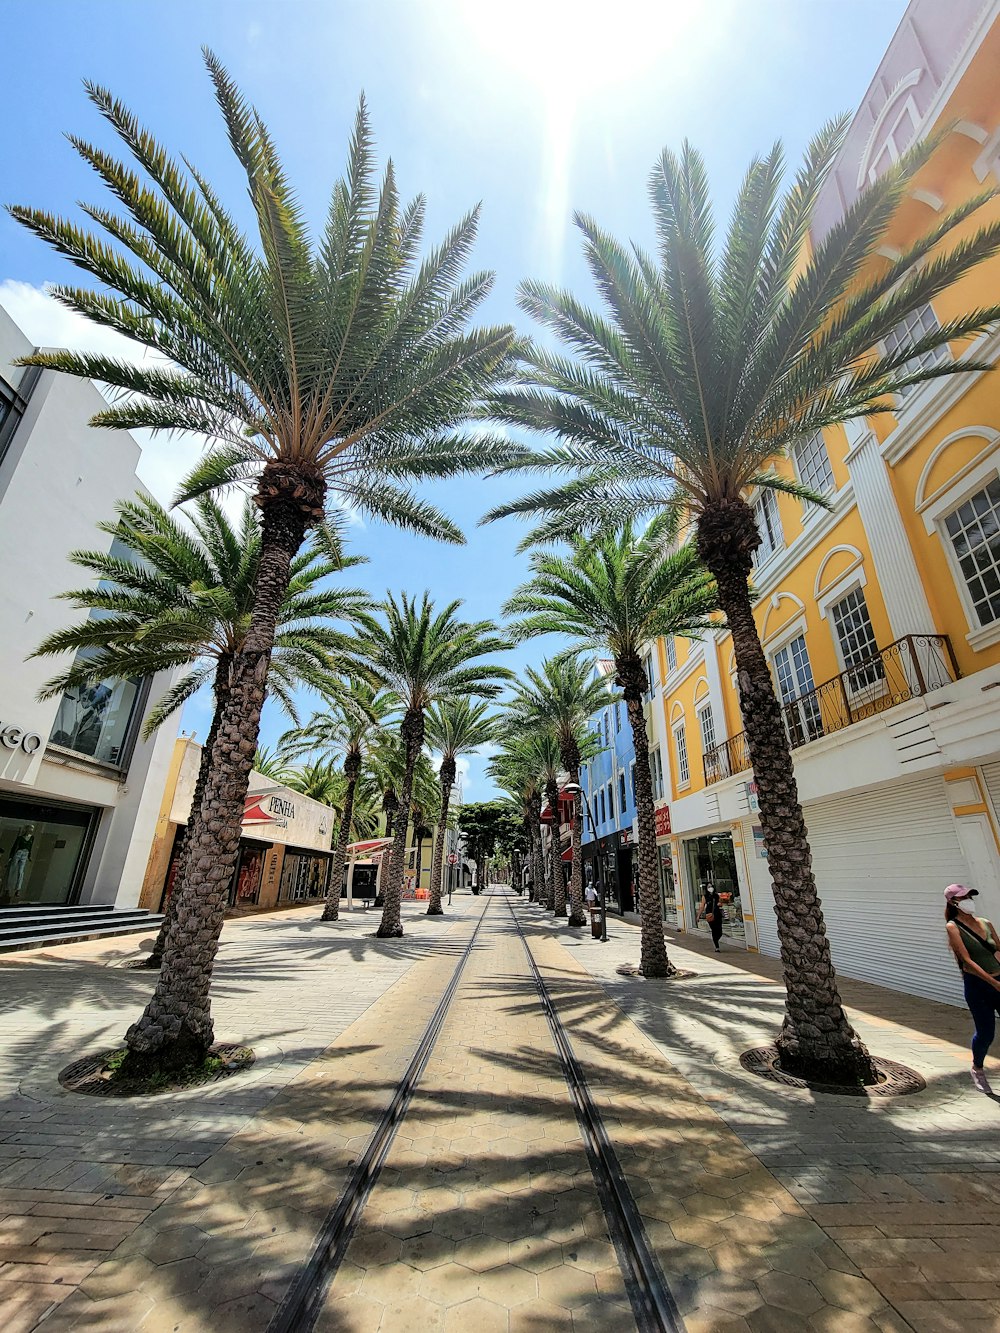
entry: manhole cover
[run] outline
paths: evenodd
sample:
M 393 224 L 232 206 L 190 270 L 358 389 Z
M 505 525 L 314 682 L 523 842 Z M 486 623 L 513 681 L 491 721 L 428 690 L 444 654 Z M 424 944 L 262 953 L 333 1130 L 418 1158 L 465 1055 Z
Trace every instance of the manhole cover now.
M 646 979 L 638 966 L 627 964 L 616 967 L 616 973 L 624 977 Z M 676 981 L 696 977 L 696 972 L 677 969 L 670 976 L 661 978 L 648 978 L 652 980 Z
M 217 1044 L 207 1052 L 221 1063 L 216 1069 L 182 1070 L 173 1075 L 165 1075 L 161 1085 L 139 1087 L 132 1083 L 120 1082 L 111 1077 L 110 1060 L 122 1054 L 122 1049 L 107 1051 L 80 1059 L 64 1069 L 58 1076 L 59 1084 L 70 1091 L 92 1096 L 115 1097 L 135 1097 L 178 1091 L 219 1081 L 249 1068 L 254 1062 L 255 1056 L 251 1048 L 232 1044 Z
M 740 1064 L 747 1072 L 784 1086 L 816 1091 L 834 1095 L 857 1096 L 903 1096 L 926 1089 L 926 1083 L 919 1073 L 901 1064 L 879 1057 L 872 1057 L 879 1079 L 877 1084 L 865 1087 L 824 1083 L 803 1079 L 784 1072 L 778 1065 L 778 1052 L 776 1046 L 767 1046 L 746 1051 L 740 1057 Z

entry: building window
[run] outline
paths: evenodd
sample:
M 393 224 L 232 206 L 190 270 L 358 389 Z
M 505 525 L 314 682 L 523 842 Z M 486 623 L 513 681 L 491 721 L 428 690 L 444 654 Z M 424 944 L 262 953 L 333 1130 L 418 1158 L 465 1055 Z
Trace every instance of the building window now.
M 650 752 L 650 768 L 654 799 L 662 799 L 664 792 L 664 783 L 661 750 L 657 747 Z
M 797 472 L 801 481 L 817 494 L 826 495 L 836 489 L 829 455 L 821 432 L 817 432 L 795 445 L 793 453 Z
M 943 520 L 980 627 L 985 627 L 1000 621 L 1000 477 L 994 477 L 985 488 L 970 497 Z
M 697 711 L 701 734 L 704 755 L 715 748 L 716 742 L 713 714 L 711 704 L 707 702 Z
M 656 688 L 656 678 L 652 655 L 648 653 L 644 655 L 643 664 L 647 687 L 645 693 L 645 698 L 651 698 L 655 692 Z
M 815 694 L 814 679 L 804 637 L 800 635 L 774 653 L 773 663 L 790 743 L 795 747 L 823 735 L 820 707 Z
M 619 807 L 623 815 L 627 808 L 627 796 L 626 779 L 624 771 L 619 771 Z
M 886 354 L 892 355 L 939 329 L 940 325 L 930 305 L 925 305 L 919 309 L 910 313 L 886 336 L 884 343 Z M 904 374 L 920 368 L 930 368 L 950 361 L 950 354 L 946 345 L 912 358 L 898 373 Z M 917 386 L 912 385 L 900 391 L 903 398 L 909 395 Z
M 124 766 L 126 748 L 132 734 L 131 725 L 140 693 L 140 678 L 125 680 L 106 680 L 95 684 L 70 688 L 61 698 L 49 739 L 51 743 L 106 764 L 120 768 Z
M 605 791 L 603 787 L 602 787 L 599 794 L 599 823 L 604 824 L 606 821 L 606 812 Z
M 761 543 L 754 555 L 754 562 L 759 568 L 783 543 L 782 535 L 774 492 L 769 489 L 763 489 L 753 504 L 752 511 L 761 539 Z
M 863 589 L 858 586 L 829 608 L 847 675 L 848 686 L 853 692 L 868 687 L 884 680 L 884 669 L 878 654 L 877 644 L 872 627 Z
M 674 732 L 675 747 L 678 769 L 679 786 L 687 786 L 690 781 L 690 773 L 686 737 L 686 725 L 682 722 L 675 725 Z
M 898 112 L 890 120 L 880 147 L 872 156 L 867 173 L 868 183 L 873 183 L 890 165 L 896 162 L 904 151 L 914 140 L 918 129 L 920 117 L 912 95 L 907 95 Z
M 615 724 L 616 735 L 621 732 L 621 705 L 620 701 L 616 701 L 614 708 Z
M 635 765 L 634 759 L 630 764 L 630 785 L 633 803 L 636 803 L 636 788 Z
M 613 821 L 615 818 L 614 791 L 613 784 L 610 780 L 607 785 L 607 792 L 608 814 L 609 819 Z
M 665 651 L 667 670 L 672 673 L 677 667 L 677 658 L 676 645 L 673 638 L 667 638 L 665 641 Z

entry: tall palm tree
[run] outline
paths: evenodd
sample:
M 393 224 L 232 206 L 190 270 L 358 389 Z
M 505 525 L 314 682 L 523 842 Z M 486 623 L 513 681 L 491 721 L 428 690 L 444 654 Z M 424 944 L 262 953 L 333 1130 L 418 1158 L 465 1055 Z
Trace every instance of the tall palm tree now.
M 461 602 L 455 600 L 438 611 L 426 592 L 419 602 L 404 593 L 397 599 L 391 592 L 380 606 L 381 618 L 363 617 L 364 632 L 354 649 L 364 672 L 399 698 L 403 711 L 400 732 L 406 757 L 394 827 L 392 852 L 385 882 L 383 915 L 377 935 L 383 938 L 403 935 L 400 906 L 414 770 L 425 743 L 425 712 L 435 703 L 460 697 L 496 698 L 503 682 L 511 678 L 507 669 L 480 659 L 509 648 L 509 641 L 497 633 L 489 622 L 462 622 L 457 615 Z
M 364 759 L 398 702 L 391 694 L 376 689 L 363 680 L 354 679 L 346 693 L 328 700 L 326 709 L 315 714 L 302 727 L 288 731 L 280 738 L 279 749 L 293 759 L 310 754 L 324 755 L 330 763 L 342 755 L 345 784 L 342 815 L 332 864 L 330 881 L 321 919 L 326 921 L 339 919 L 339 907 L 348 847 L 352 836 L 354 802 Z
M 579 784 L 580 767 L 588 741 L 590 716 L 609 701 L 606 685 L 593 676 L 593 660 L 570 652 L 544 660 L 540 670 L 528 668 L 511 704 L 516 726 L 526 729 L 532 726 L 551 731 L 557 741 L 562 765 L 572 783 Z M 582 846 L 582 816 L 580 802 L 576 800 L 571 821 L 571 873 L 569 885 L 570 926 L 580 926 L 586 923 L 583 902 Z M 552 781 L 549 798 L 553 821 L 553 858 L 556 881 L 556 911 L 560 912 L 561 867 L 558 860 L 558 830 L 559 826 L 558 793 Z
M 193 818 L 204 793 L 222 709 L 228 698 L 233 662 L 243 647 L 252 617 L 255 577 L 261 549 L 260 511 L 248 499 L 235 526 L 212 497 L 202 497 L 173 515 L 150 497 L 141 495 L 115 504 L 116 517 L 97 526 L 115 541 L 109 551 L 73 551 L 69 560 L 97 577 L 93 585 L 61 594 L 75 609 L 89 612 L 87 619 L 51 634 L 38 646 L 36 657 L 76 652 L 70 667 L 45 684 L 43 698 L 104 680 L 151 677 L 160 672 L 184 672 L 147 713 L 143 733 L 150 734 L 207 683 L 211 685 L 214 705 L 193 794 L 191 816 L 182 836 L 173 888 L 161 926 L 145 966 L 159 968 L 187 877 Z M 362 590 L 331 586 L 328 579 L 363 560 L 344 553 L 344 518 L 335 516 L 317 528 L 307 546 L 292 560 L 290 581 L 276 619 L 275 646 L 270 660 L 267 688 L 295 720 L 294 691 L 305 684 L 314 688 L 328 678 L 332 655 L 344 644 L 344 635 L 328 621 L 347 622 L 370 602 Z
M 512 451 L 509 442 L 464 434 L 461 425 L 484 391 L 506 372 L 514 343 L 509 326 L 468 331 L 469 319 L 490 289 L 489 274 L 458 279 L 474 240 L 478 217 L 470 213 L 419 263 L 424 200 L 401 207 L 391 164 L 379 184 L 365 104 L 359 104 L 345 177 L 336 183 L 323 234 L 313 239 L 267 127 L 214 56 L 205 59 L 231 147 L 246 177 L 255 235 L 246 235 L 203 174 L 172 157 L 106 89 L 87 83 L 88 95 L 125 145 L 126 162 L 74 136 L 70 141 L 129 214 L 86 206 L 94 232 L 40 209 L 13 206 L 12 215 L 98 281 L 98 289 L 56 287 L 56 298 L 100 325 L 112 327 L 155 354 L 138 363 L 75 351 L 37 352 L 30 363 L 110 384 L 124 396 L 92 419 L 95 426 L 202 432 L 215 442 L 181 489 L 186 498 L 239 482 L 252 485 L 264 529 L 251 621 L 243 648 L 235 655 L 203 797 L 189 836 L 197 852 L 154 996 L 126 1037 L 135 1065 L 161 1066 L 202 1054 L 214 1037 L 208 994 L 263 700 L 276 619 L 290 579 L 292 559 L 335 495 L 373 517 L 446 540 L 462 540 L 455 525 L 407 488 L 414 479 L 487 468 Z
M 442 755 L 438 776 L 440 788 L 440 812 L 432 865 L 428 915 L 439 915 L 443 913 L 441 901 L 445 839 L 451 794 L 457 774 L 457 761 L 460 756 L 470 754 L 493 739 L 495 723 L 485 702 L 473 702 L 469 697 L 458 697 L 432 706 L 426 716 L 426 739 L 432 750 Z
M 520 639 L 551 633 L 571 636 L 578 650 L 611 655 L 627 709 L 635 750 L 634 776 L 638 825 L 641 973 L 648 977 L 666 977 L 674 972 L 666 953 L 658 875 L 652 780 L 643 698 L 648 689 L 642 648 L 660 636 L 695 636 L 708 629 L 717 600 L 713 581 L 692 546 L 676 547 L 676 523 L 670 513 L 662 513 L 638 536 L 630 523 L 590 538 L 578 535 L 571 540 L 569 556 L 541 550 L 532 555 L 532 578 L 508 600 L 503 613 L 521 617 L 513 632 Z
M 570 293 L 538 282 L 521 286 L 520 304 L 571 351 L 532 350 L 516 387 L 496 398 L 494 417 L 561 437 L 561 443 L 535 453 L 532 467 L 570 471 L 570 479 L 493 512 L 542 515 L 541 530 L 550 537 L 680 506 L 694 523 L 696 547 L 714 577 L 733 641 L 743 717 L 773 881 L 788 1007 L 778 1043 L 783 1068 L 831 1082 L 873 1081 L 871 1058 L 845 1016 L 831 959 L 787 737 L 754 619 L 748 577 L 761 539 L 747 497 L 755 488 L 780 490 L 820 503 L 806 488 L 776 473 L 771 464 L 802 437 L 849 420 L 895 410 L 893 395 L 936 376 L 986 369 L 972 357 L 940 363 L 931 352 L 990 329 L 1000 316 L 997 305 L 973 309 L 914 339 L 899 336 L 903 322 L 1000 249 L 1000 221 L 975 229 L 972 218 L 994 195 L 988 190 L 937 216 L 923 237 L 898 249 L 889 230 L 940 140 L 927 139 L 886 169 L 824 234 L 811 233 L 816 203 L 843 143 L 845 119 L 822 129 L 790 186 L 781 193 L 786 164 L 780 144 L 749 164 L 724 241 L 719 247 L 702 156 L 686 143 L 679 156 L 664 150 L 649 181 L 658 246 L 656 257 L 622 246 L 588 217 L 577 215 L 587 258 L 608 316 L 586 310 Z

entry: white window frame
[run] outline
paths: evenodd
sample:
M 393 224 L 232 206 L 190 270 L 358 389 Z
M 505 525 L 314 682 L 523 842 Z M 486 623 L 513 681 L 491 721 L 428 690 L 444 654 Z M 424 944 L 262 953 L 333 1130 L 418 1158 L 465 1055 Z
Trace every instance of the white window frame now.
M 706 699 L 699 702 L 695 708 L 702 744 L 703 755 L 716 748 L 719 742 L 715 732 L 714 715 L 710 699 Z M 705 722 L 707 716 L 712 739 L 707 741 Z
M 690 760 L 686 737 L 686 719 L 680 719 L 671 727 L 674 743 L 675 757 L 677 761 L 678 781 L 678 789 L 683 790 L 691 785 Z
M 859 569 L 834 589 L 823 594 L 824 616 L 828 621 L 836 657 L 841 673 L 846 673 L 844 684 L 849 702 L 853 705 L 856 700 L 876 702 L 889 692 L 889 682 L 883 665 L 881 681 L 853 686 L 849 673 L 865 669 L 847 663 L 832 612 L 834 606 L 857 590 L 863 597 L 874 637 L 874 628 L 865 592 L 866 580 Z M 876 652 L 881 651 L 875 638 Z
M 629 784 L 632 796 L 633 805 L 637 807 L 636 783 L 635 774 L 635 760 L 631 760 L 629 768 Z
M 895 163 L 906 150 L 917 142 L 920 131 L 921 117 L 912 94 L 908 94 L 902 101 L 888 128 L 880 138 L 878 149 L 870 154 L 867 175 L 868 184 L 873 184 L 883 172 L 879 165 L 885 155 L 889 157 L 889 165 Z M 908 117 L 913 130 L 912 136 L 901 148 L 897 146 L 895 138 L 904 116 Z
M 775 492 L 768 488 L 761 488 L 750 504 L 757 530 L 761 535 L 761 544 L 754 553 L 754 567 L 757 571 L 762 568 L 780 551 L 785 549 L 784 535 L 777 503 Z M 768 514 L 769 505 L 771 507 L 769 519 Z M 777 537 L 772 533 L 772 525 Z M 773 539 L 774 545 L 768 545 Z
M 825 496 L 835 494 L 837 487 L 830 456 L 822 431 L 817 431 L 799 441 L 791 450 L 796 471 L 800 481 L 818 494 Z M 816 485 L 811 477 L 807 476 L 800 457 L 801 450 L 813 447 L 818 441 L 818 447 L 826 461 L 826 470 L 829 477 L 822 486 Z M 804 516 L 812 515 L 818 508 L 804 501 Z
M 650 751 L 649 760 L 654 799 L 661 799 L 664 793 L 664 782 L 662 756 L 659 744 Z
M 974 650 L 980 650 L 1000 641 L 1000 622 L 982 628 L 944 521 L 947 516 L 1000 475 L 1000 455 L 995 448 L 989 456 L 970 468 L 962 470 L 943 491 L 939 491 L 919 509 L 928 534 L 938 536 L 969 627 L 966 640 Z
M 610 778 L 607 783 L 608 817 L 611 822 L 614 822 L 617 818 L 614 801 L 614 786 L 613 782 Z
M 606 805 L 605 796 L 605 790 L 603 786 L 599 790 L 598 794 L 599 814 L 599 824 L 604 825 L 607 821 Z
M 615 729 L 616 735 L 621 733 L 621 701 L 616 701 L 614 705 Z
M 944 345 L 932 353 L 925 353 L 923 358 L 918 357 L 915 361 L 909 363 L 910 367 L 943 364 L 953 359 L 948 346 Z M 922 389 L 926 389 L 930 382 L 923 383 L 911 386 L 895 396 L 897 411 L 910 403 L 912 396 Z M 933 305 L 929 302 L 925 302 L 921 310 L 929 310 L 938 328 L 942 326 Z M 884 339 L 880 346 L 883 355 L 887 355 L 889 351 L 888 345 Z M 908 322 L 904 319 L 899 322 L 904 325 Z M 902 367 L 898 373 L 905 373 Z M 933 358 L 929 363 L 925 358 Z
M 618 774 L 618 793 L 619 805 L 623 816 L 627 812 L 628 805 L 627 782 L 624 768 Z
M 673 637 L 667 637 L 665 640 L 665 655 L 668 674 L 677 670 L 677 657 L 676 644 Z

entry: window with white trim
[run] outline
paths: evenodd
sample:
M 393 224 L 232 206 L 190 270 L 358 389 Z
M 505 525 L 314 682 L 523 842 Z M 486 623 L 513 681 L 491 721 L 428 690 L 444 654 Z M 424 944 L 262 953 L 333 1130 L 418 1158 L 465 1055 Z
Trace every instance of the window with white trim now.
M 614 793 L 613 784 L 610 780 L 607 785 L 608 816 L 610 820 L 615 820 L 615 814 Z
M 621 706 L 620 701 L 616 701 L 614 706 L 615 726 L 615 731 L 617 735 L 621 730 Z
M 667 670 L 671 673 L 677 669 L 677 654 L 675 640 L 671 637 L 665 640 L 665 651 Z
M 854 691 L 872 686 L 884 680 L 884 667 L 878 655 L 878 649 L 863 589 L 859 585 L 830 607 L 830 614 L 847 674 L 848 687 Z
M 980 627 L 987 627 L 1000 621 L 1000 477 L 994 476 L 985 487 L 968 498 L 942 520 Z
M 603 787 L 600 789 L 598 802 L 599 806 L 599 823 L 602 824 L 606 822 L 606 809 L 605 790 Z
M 774 492 L 769 489 L 763 489 L 752 505 L 753 516 L 761 538 L 761 543 L 754 554 L 754 564 L 759 567 L 778 549 L 784 545 Z
M 887 355 L 892 355 L 939 329 L 940 325 L 934 312 L 930 305 L 925 305 L 905 316 L 885 337 L 884 346 Z M 930 368 L 950 361 L 950 353 L 946 344 L 912 359 L 897 373 L 905 374 L 918 368 Z M 901 390 L 901 397 L 905 398 L 918 386 L 912 385 Z
M 633 803 L 637 803 L 635 768 L 635 761 L 633 760 L 630 764 L 630 788 L 631 790 Z
M 706 754 L 716 746 L 716 740 L 711 702 L 706 702 L 697 710 L 702 742 L 703 754 Z
M 907 96 L 903 101 L 898 113 L 890 119 L 880 148 L 872 156 L 868 172 L 868 181 L 872 183 L 893 163 L 897 161 L 914 140 L 919 126 L 919 114 L 912 96 Z
M 650 753 L 650 768 L 654 799 L 661 799 L 664 793 L 664 781 L 662 759 L 660 750 L 657 745 Z
M 627 808 L 627 796 L 626 777 L 623 770 L 619 772 L 619 807 L 623 815 Z
M 687 786 L 690 781 L 690 773 L 688 753 L 686 739 L 686 728 L 684 722 L 679 722 L 673 729 L 676 757 L 677 761 L 679 786 Z
M 648 653 L 643 656 L 643 665 L 646 678 L 646 684 L 645 697 L 650 698 L 655 692 L 657 684 L 655 669 L 652 654 Z
M 786 729 L 792 747 L 820 737 L 823 733 L 821 710 L 815 692 L 815 684 L 804 635 L 800 634 L 774 652 L 772 661 L 782 704 Z
M 810 436 L 796 444 L 792 450 L 797 473 L 801 481 L 814 492 L 821 495 L 830 494 L 835 488 L 835 481 L 827 448 L 821 432 L 817 431 Z

